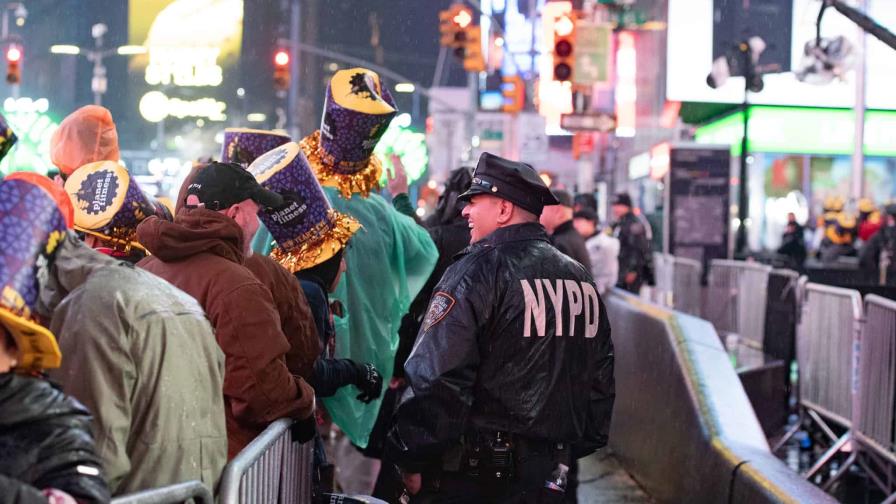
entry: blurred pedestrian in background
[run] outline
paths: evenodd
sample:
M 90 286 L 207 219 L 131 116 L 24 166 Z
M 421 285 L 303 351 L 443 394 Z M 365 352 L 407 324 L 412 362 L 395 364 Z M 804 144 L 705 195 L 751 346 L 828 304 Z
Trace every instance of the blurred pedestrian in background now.
M 576 230 L 573 223 L 573 199 L 569 192 L 561 189 L 552 189 L 552 193 L 559 204 L 545 206 L 540 217 L 540 222 L 546 230 L 554 246 L 563 253 L 580 263 L 587 271 L 591 272 L 591 263 L 583 238 Z
M 788 267 L 795 269 L 798 271 L 803 269 L 803 264 L 806 260 L 806 240 L 805 233 L 802 226 L 796 221 L 796 214 L 791 212 L 787 214 L 787 225 L 784 229 L 784 233 L 781 237 L 781 245 L 778 249 L 778 253 L 786 257 L 788 262 Z
M 653 283 L 653 262 L 647 230 L 645 223 L 635 215 L 631 198 L 627 193 L 618 193 L 612 201 L 612 210 L 615 220 L 613 227 L 613 236 L 620 241 L 619 262 L 619 276 L 616 285 L 632 293 L 638 293 L 643 283 Z
M 604 294 L 610 288 L 614 286 L 618 280 L 619 274 L 619 261 L 620 243 L 618 239 L 609 234 L 610 229 L 602 230 L 598 229 L 599 221 L 596 213 L 588 209 L 576 211 L 573 217 L 574 226 L 585 239 L 585 245 L 590 259 L 592 276 L 599 293 Z

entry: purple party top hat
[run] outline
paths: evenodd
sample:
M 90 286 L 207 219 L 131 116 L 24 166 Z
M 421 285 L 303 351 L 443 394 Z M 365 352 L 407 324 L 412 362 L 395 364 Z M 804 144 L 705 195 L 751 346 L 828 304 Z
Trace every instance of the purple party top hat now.
M 221 157 L 221 162 L 235 162 L 246 167 L 263 154 L 292 140 L 288 135 L 270 131 L 241 128 L 225 128 Z
M 33 173 L 17 172 L 0 181 L 0 324 L 12 335 L 18 348 L 19 357 L 16 370 L 31 371 L 60 367 L 61 354 L 54 336 L 51 332 L 37 323 L 35 311 L 39 295 L 38 273 L 49 266 L 59 245 L 72 221 L 72 207 L 67 195 L 47 178 Z
M 129 254 L 133 247 L 145 252 L 145 248 L 136 241 L 136 228 L 143 220 L 152 215 L 167 220 L 173 220 L 171 212 L 164 204 L 146 195 L 124 167 L 113 161 L 99 161 L 82 166 L 70 175 L 65 184 L 65 190 L 71 198 L 74 208 L 74 229 L 97 237 L 107 246 L 123 254 Z
M 397 111 L 393 98 L 376 73 L 363 67 L 337 71 L 328 85 L 321 128 L 299 142 L 303 151 L 321 184 L 337 187 L 344 198 L 350 198 L 353 193 L 360 193 L 364 198 L 373 190 L 378 190 L 382 169 L 379 159 L 372 152 Z
M 17 137 L 4 117 L 0 114 L 0 160 L 2 160 L 10 151 L 17 141 Z
M 303 270 L 326 261 L 343 248 L 350 237 L 360 228 L 360 224 L 352 218 L 332 209 L 329 202 L 298 144 L 290 142 L 264 154 L 249 166 L 249 171 L 263 187 L 281 194 L 287 202 L 276 210 L 259 212 L 259 216 L 278 244 L 271 253 L 271 257 L 292 272 Z

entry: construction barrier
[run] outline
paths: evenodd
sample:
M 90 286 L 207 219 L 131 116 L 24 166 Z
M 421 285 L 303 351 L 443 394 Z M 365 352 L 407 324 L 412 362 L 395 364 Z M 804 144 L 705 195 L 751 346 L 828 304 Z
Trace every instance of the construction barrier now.
M 273 423 L 227 464 L 222 475 L 218 497 L 221 504 L 307 504 L 311 501 L 312 442 L 301 444 L 292 440 L 291 429 L 293 421 L 289 419 L 280 419 Z
M 769 451 L 768 444 L 739 380 L 713 327 L 706 321 L 651 304 L 616 289 L 605 298 L 608 315 L 613 328 L 625 328 L 624 337 L 614 338 L 616 362 L 615 369 L 617 395 L 609 439 L 611 447 L 621 463 L 657 502 L 767 503 L 804 502 L 824 504 L 836 501 L 789 469 Z
M 148 490 L 118 497 L 112 500 L 112 504 L 178 504 L 192 500 L 196 504 L 214 504 L 213 497 L 209 489 L 199 481 L 192 481 L 150 490 Z

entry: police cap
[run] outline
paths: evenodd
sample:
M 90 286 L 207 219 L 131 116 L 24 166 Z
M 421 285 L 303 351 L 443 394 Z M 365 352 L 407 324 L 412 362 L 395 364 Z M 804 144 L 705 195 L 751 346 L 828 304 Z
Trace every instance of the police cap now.
M 489 194 L 506 200 L 536 215 L 540 215 L 544 206 L 555 205 L 559 202 L 530 165 L 521 162 L 511 161 L 489 153 L 483 153 L 474 172 L 470 188 L 457 199 L 467 201 L 477 194 Z

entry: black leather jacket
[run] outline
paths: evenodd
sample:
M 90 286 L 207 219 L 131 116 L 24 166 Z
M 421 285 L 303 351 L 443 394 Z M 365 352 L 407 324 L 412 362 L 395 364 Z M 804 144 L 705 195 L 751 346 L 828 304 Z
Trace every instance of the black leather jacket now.
M 588 271 L 551 245 L 541 225 L 532 223 L 503 227 L 461 252 L 436 287 L 413 351 L 404 367 L 409 385 L 396 414 L 396 424 L 389 436 L 387 447 L 403 469 L 416 472 L 438 462 L 444 450 L 458 443 L 464 433 L 502 431 L 533 440 L 563 441 L 576 444 L 576 456 L 583 456 L 606 444 L 614 398 L 613 353 L 608 317 Z
M 41 489 L 53 488 L 66 492 L 82 503 L 108 503 L 110 498 L 90 431 L 90 414 L 80 403 L 65 395 L 45 380 L 3 372 L 0 376 L 0 470 L 0 502 L 46 502 L 46 497 L 39 501 Z

